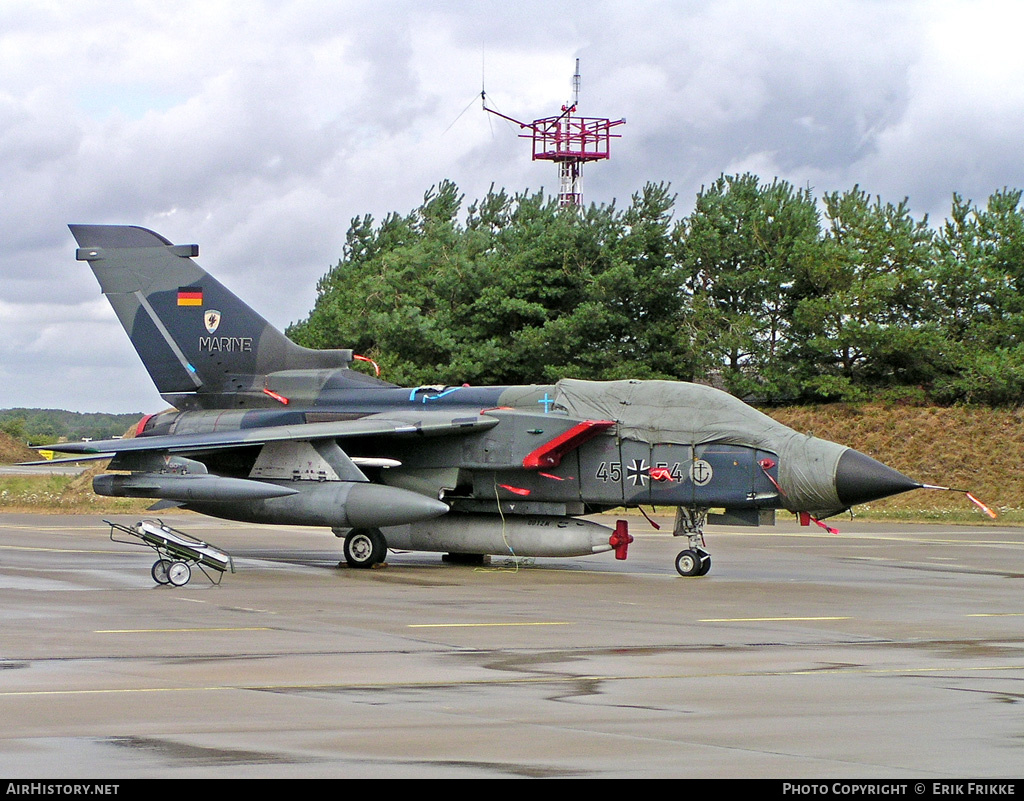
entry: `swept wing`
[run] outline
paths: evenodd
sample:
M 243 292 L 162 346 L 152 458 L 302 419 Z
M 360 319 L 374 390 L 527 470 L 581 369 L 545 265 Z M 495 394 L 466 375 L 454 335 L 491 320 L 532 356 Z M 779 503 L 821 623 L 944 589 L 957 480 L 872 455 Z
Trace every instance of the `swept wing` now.
M 178 454 L 199 454 L 203 452 L 262 445 L 273 442 L 310 442 L 370 436 L 439 436 L 471 433 L 486 430 L 498 424 L 498 419 L 484 415 L 453 414 L 442 412 L 392 413 L 375 414 L 353 420 L 241 429 L 182 435 L 173 434 L 122 439 L 67 443 L 44 446 L 63 453 L 82 454 L 94 458 L 104 458 L 124 453 L 159 452 Z

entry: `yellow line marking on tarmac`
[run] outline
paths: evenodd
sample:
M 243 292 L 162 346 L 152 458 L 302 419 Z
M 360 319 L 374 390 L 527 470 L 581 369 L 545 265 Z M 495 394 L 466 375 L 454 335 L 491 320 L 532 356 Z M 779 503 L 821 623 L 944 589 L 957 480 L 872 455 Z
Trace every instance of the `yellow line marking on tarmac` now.
M 106 527 L 94 526 L 48 526 L 26 525 L 0 524 L 0 529 L 7 530 L 26 530 L 39 532 L 54 531 L 62 532 L 77 531 L 85 531 L 90 532 L 100 530 Z
M 66 553 L 95 554 L 112 554 L 123 555 L 123 551 L 84 549 L 78 548 L 74 549 L 68 548 L 57 548 L 33 546 L 0 545 L 0 550 L 26 551 L 41 552 Z
M 773 623 L 779 621 L 787 623 L 805 621 L 844 621 L 853 620 L 850 616 L 844 617 L 818 618 L 703 618 L 696 623 Z
M 967 617 L 1013 617 L 1024 616 L 1024 613 L 973 613 L 965 615 Z
M 991 538 L 974 540 L 968 540 L 945 532 L 909 531 L 905 534 L 893 532 L 877 532 L 841 529 L 838 535 L 810 532 L 788 532 L 780 531 L 746 532 L 719 530 L 711 532 L 715 538 L 768 538 L 778 541 L 785 539 L 818 539 L 836 542 L 858 540 L 871 540 L 889 542 L 906 542 L 922 544 L 947 544 L 960 546 L 997 545 L 1006 545 L 1021 546 L 1021 539 L 1012 539 L 1008 540 Z M 927 524 L 902 524 L 906 529 L 927 528 Z M 1011 533 L 1007 532 L 1007 536 L 1014 536 L 1017 532 Z
M 141 688 L 133 689 L 129 688 L 113 689 L 73 690 L 45 690 L 0 692 L 0 697 L 7 697 L 16 696 L 20 697 L 33 696 L 59 696 L 82 695 L 118 694 L 174 692 L 187 691 L 195 692 L 206 691 L 221 691 L 241 688 L 224 687 L 196 687 L 166 688 Z
M 210 627 L 208 628 L 178 628 L 156 629 L 136 629 L 114 630 L 94 630 L 93 633 L 127 634 L 144 633 L 172 633 L 195 632 L 249 631 L 264 631 L 271 630 L 270 627 Z
M 459 628 L 482 627 L 504 627 L 527 626 L 553 626 L 574 625 L 570 622 L 560 622 L 554 621 L 548 622 L 538 621 L 536 622 L 476 623 L 423 624 L 407 624 L 407 628 Z

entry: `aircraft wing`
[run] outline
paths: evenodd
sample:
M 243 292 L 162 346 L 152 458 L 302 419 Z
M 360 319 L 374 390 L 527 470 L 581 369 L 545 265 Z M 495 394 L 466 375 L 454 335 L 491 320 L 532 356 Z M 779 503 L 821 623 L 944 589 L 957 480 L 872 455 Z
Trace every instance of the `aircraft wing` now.
M 20 462 L 16 465 L 28 467 L 58 465 L 75 464 L 112 458 L 116 454 L 112 453 L 98 453 L 94 454 L 69 457 L 58 459 L 48 459 Z M 45 448 L 50 449 L 49 444 Z
M 486 415 L 452 414 L 444 412 L 398 412 L 375 414 L 352 420 L 237 429 L 193 434 L 145 436 L 135 438 L 54 444 L 45 447 L 62 453 L 83 454 L 93 459 L 106 458 L 123 453 L 162 452 L 166 453 L 193 454 L 233 448 L 263 445 L 272 442 L 297 441 L 319 441 L 371 436 L 440 436 L 468 434 L 488 429 L 498 424 L 498 419 Z

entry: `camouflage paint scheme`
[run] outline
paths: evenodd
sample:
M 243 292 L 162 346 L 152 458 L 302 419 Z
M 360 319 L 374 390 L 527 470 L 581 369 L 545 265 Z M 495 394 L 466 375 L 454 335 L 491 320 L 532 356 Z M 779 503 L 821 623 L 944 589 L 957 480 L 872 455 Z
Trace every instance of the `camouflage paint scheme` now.
M 389 547 L 472 555 L 567 556 L 612 551 L 624 559 L 630 538 L 622 524 L 614 530 L 575 516 L 614 508 L 647 505 L 678 507 L 675 534 L 690 538 L 676 565 L 683 575 L 704 575 L 711 564 L 701 536 L 705 520 L 746 525 L 773 523 L 776 508 L 823 517 L 860 503 L 919 487 L 919 483 L 847 447 L 799 434 L 717 389 L 677 381 L 559 382 L 554 385 L 402 388 L 350 369 L 351 350 L 311 350 L 297 346 L 196 264 L 197 245 L 175 245 L 150 230 L 129 226 L 71 225 L 79 259 L 88 262 L 161 395 L 176 409 L 143 419 L 136 438 L 60 445 L 62 452 L 112 459 L 111 473 L 97 477 L 93 487 L 99 494 L 162 499 L 155 507 L 179 506 L 217 517 L 253 522 L 328 527 L 345 539 L 345 560 L 363 568 L 382 561 Z

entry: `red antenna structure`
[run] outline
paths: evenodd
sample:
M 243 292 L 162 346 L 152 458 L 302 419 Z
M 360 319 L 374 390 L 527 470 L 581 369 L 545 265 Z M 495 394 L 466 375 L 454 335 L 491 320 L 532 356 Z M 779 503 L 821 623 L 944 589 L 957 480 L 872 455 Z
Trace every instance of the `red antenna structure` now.
M 522 122 L 488 107 L 485 92 L 481 92 L 484 110 L 518 125 L 528 131 L 518 136 L 532 140 L 532 159 L 556 162 L 559 169 L 559 204 L 563 207 L 582 208 L 582 165 L 587 162 L 610 159 L 610 138 L 619 138 L 621 134 L 611 133 L 612 128 L 625 123 L 625 119 L 613 120 L 602 118 L 575 116 L 578 103 L 580 83 L 579 59 L 576 59 L 576 71 L 573 77 L 573 99 L 561 107 L 561 114 L 528 122 Z

